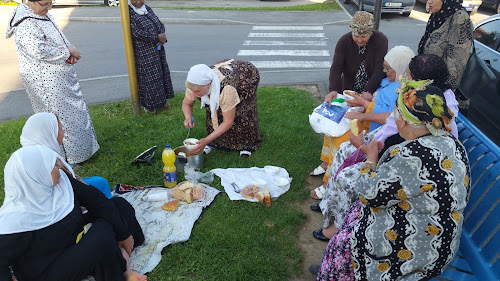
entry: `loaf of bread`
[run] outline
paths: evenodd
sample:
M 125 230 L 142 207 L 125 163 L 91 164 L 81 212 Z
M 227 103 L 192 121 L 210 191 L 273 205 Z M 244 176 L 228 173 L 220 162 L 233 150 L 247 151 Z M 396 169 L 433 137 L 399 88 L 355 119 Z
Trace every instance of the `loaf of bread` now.
M 170 193 L 170 196 L 176 199 L 183 201 L 185 200 L 185 194 L 184 192 L 180 190 L 178 186 L 177 186 L 173 188 Z
M 185 191 L 185 190 L 190 188 L 191 189 L 195 187 L 193 182 L 191 181 L 185 181 L 177 185 L 178 187 L 181 191 Z
M 242 196 L 246 198 L 253 199 L 255 196 L 257 192 L 258 194 L 259 188 L 255 185 L 248 185 L 242 189 L 240 193 L 241 195 Z
M 179 203 L 179 200 L 177 199 L 170 201 L 162 205 L 162 209 L 166 211 L 174 211 L 176 210 Z
M 192 189 L 189 188 L 189 189 L 184 190 L 185 197 L 185 201 L 188 203 L 192 203 L 193 197 L 192 193 Z
M 353 135 L 357 136 L 361 133 L 360 132 L 361 125 L 358 119 L 354 119 L 350 121 L 350 129 L 353 134 Z
M 205 195 L 205 191 L 201 184 L 198 184 L 192 191 L 193 200 L 201 200 L 203 199 Z M 197 186 L 199 185 L 200 187 Z

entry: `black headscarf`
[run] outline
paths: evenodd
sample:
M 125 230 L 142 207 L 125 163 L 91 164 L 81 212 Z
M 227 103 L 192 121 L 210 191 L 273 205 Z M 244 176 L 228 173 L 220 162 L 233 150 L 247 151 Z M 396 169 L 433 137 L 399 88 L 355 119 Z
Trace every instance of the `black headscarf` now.
M 448 81 L 449 77 L 449 72 L 445 62 L 442 58 L 436 55 L 430 54 L 421 54 L 416 56 L 410 61 L 409 65 L 409 69 L 413 80 L 425 80 L 429 79 L 433 81 L 432 85 L 441 89 L 443 92 L 450 88 Z
M 451 16 L 460 10 L 465 10 L 462 5 L 462 0 L 442 0 L 443 3 L 441 8 L 438 12 L 431 14 L 431 15 L 427 23 L 425 32 L 419 43 L 418 50 L 418 54 L 422 54 L 424 50 L 424 47 L 431 33 L 435 30 L 441 27 L 444 22 Z

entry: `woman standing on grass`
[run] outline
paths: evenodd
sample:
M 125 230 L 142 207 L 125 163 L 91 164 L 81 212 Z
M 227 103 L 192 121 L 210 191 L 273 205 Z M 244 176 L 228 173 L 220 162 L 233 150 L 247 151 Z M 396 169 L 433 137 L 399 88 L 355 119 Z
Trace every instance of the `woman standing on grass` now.
M 91 119 L 78 80 L 74 64 L 82 57 L 80 52 L 70 43 L 55 23 L 53 18 L 48 12 L 52 6 L 52 0 L 31 0 L 26 3 L 20 4 L 14 11 L 9 21 L 6 37 L 14 36 L 19 62 L 20 73 L 34 112 L 52 112 L 57 114 L 66 133 L 63 140 L 63 146 L 66 159 L 69 164 L 80 163 L 90 158 L 99 148 Z
M 167 108 L 171 106 L 166 100 L 174 97 L 174 93 L 169 68 L 166 58 L 164 45 L 167 41 L 164 25 L 154 13 L 150 7 L 144 4 L 144 0 L 128 0 L 132 38 L 133 44 L 139 95 L 141 104 L 148 113 L 156 113 L 156 109 L 163 107 Z
M 216 65 L 209 67 L 203 64 L 195 65 L 189 70 L 186 83 L 186 93 L 182 105 L 182 109 L 185 117 L 184 124 L 185 128 L 191 128 L 195 125 L 191 122 L 193 105 L 198 98 L 201 102 L 201 106 L 206 108 L 206 122 L 207 136 L 199 141 L 193 151 L 197 152 L 205 149 L 205 153 L 209 153 L 212 147 L 232 151 L 240 151 L 240 156 L 249 157 L 253 151 L 257 149 L 261 141 L 258 122 L 257 101 L 257 89 L 260 78 L 257 68 L 248 61 L 232 59 L 219 61 Z

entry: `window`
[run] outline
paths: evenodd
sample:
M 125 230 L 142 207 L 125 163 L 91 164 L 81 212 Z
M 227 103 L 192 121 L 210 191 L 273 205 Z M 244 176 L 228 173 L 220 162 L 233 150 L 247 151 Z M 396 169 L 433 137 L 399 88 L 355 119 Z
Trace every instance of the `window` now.
M 476 28 L 473 35 L 474 39 L 483 44 L 493 49 L 495 48 L 495 44 L 500 38 L 500 20 L 496 20 L 489 22 L 482 25 Z

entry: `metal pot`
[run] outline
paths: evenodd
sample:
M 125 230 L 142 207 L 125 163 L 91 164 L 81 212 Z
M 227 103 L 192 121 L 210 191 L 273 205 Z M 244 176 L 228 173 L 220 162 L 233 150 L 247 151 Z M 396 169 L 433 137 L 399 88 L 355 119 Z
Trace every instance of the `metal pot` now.
M 176 156 L 176 160 L 174 164 L 175 164 L 177 172 L 181 172 L 184 173 L 184 168 L 185 164 L 190 164 L 188 165 L 196 170 L 199 170 L 203 168 L 204 163 L 204 159 L 203 150 L 202 151 L 197 153 L 189 152 L 189 151 L 185 146 L 181 146 L 174 149 L 174 151 Z M 179 155 L 177 155 L 181 152 L 184 152 L 186 156 L 187 161 L 183 159 L 180 159 Z

